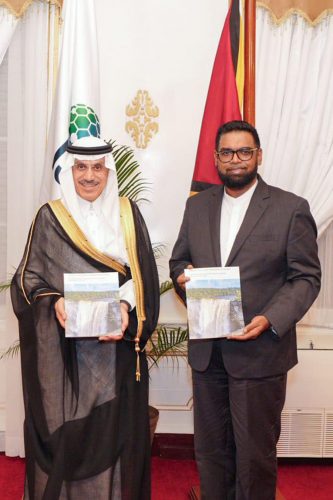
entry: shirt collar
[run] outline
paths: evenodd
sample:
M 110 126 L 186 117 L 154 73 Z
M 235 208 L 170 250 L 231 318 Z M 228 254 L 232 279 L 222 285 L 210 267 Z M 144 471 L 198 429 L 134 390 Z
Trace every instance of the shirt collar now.
M 235 205 L 241 205 L 245 204 L 249 202 L 256 188 L 258 183 L 258 179 L 256 179 L 256 182 L 244 193 L 238 197 L 234 197 L 230 196 L 224 189 L 224 198 L 227 202 L 229 204 L 234 206 Z
M 93 209 L 97 214 L 101 213 L 102 205 L 101 195 L 93 202 L 92 202 L 85 200 L 79 196 L 78 197 L 79 206 L 82 211 L 82 213 L 87 214 L 88 211 Z

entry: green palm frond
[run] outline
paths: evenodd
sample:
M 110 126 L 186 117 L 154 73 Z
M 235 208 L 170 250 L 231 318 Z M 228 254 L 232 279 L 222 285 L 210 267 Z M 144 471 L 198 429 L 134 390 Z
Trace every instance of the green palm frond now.
M 1 354 L 0 359 L 1 360 L 7 357 L 13 357 L 18 355 L 20 348 L 20 343 L 18 339 L 17 339 L 8 347 L 6 351 L 5 351 Z
M 155 259 L 157 259 L 163 256 L 165 252 L 166 246 L 164 243 L 152 243 L 152 246 Z
M 160 358 L 164 356 L 185 357 L 187 354 L 187 348 L 188 332 L 187 328 L 177 327 L 171 327 L 163 325 L 159 325 L 150 339 L 147 350 L 147 355 L 153 363 L 151 364 L 157 364 Z
M 18 339 L 12 343 L 7 349 L 7 350 L 3 352 L 0 356 L 0 360 L 1 360 L 7 357 L 12 357 L 16 356 L 19 352 L 20 348 L 20 343 Z M 0 293 L 5 291 L 10 288 L 11 283 L 11 279 L 8 280 L 8 281 L 0 283 Z
M 142 201 L 148 201 L 147 199 L 142 197 L 142 194 L 150 190 L 150 184 L 142 176 L 138 162 L 134 158 L 134 150 L 128 146 L 120 145 L 116 144 L 115 141 L 110 141 L 113 148 L 112 152 L 115 162 L 117 174 L 119 192 L 119 196 L 125 196 L 137 202 Z
M 162 282 L 160 285 L 160 295 L 161 295 L 172 289 L 173 289 L 173 284 L 171 280 L 169 280 Z
M 0 283 L 0 293 L 7 290 L 10 286 L 11 284 L 11 280 L 8 281 Z

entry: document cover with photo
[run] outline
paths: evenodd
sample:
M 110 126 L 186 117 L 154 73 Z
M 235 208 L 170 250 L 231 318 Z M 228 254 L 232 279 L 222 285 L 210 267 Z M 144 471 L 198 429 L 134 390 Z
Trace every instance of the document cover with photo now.
M 65 333 L 66 337 L 96 337 L 112 333 L 119 333 L 121 330 L 121 319 L 119 295 L 119 281 L 117 272 L 109 272 L 107 273 L 72 273 L 64 274 L 64 287 L 65 309 L 67 316 L 65 324 Z
M 244 326 L 244 321 L 242 305 L 239 267 L 215 267 L 213 268 L 203 268 L 185 269 L 185 276 L 189 277 L 190 281 L 186 282 L 187 309 L 189 328 L 189 335 L 190 339 L 204 339 L 225 337 L 231 334 L 242 334 Z

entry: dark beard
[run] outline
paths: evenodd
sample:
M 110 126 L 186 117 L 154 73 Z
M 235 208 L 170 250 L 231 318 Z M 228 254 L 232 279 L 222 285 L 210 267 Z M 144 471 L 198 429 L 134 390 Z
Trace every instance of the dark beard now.
M 232 176 L 232 174 L 222 174 L 217 168 L 217 170 L 219 177 L 223 183 L 227 188 L 237 189 L 241 189 L 248 185 L 252 183 L 252 181 L 257 177 L 257 173 L 258 167 L 257 165 L 254 170 L 252 172 L 248 173 L 243 176 Z

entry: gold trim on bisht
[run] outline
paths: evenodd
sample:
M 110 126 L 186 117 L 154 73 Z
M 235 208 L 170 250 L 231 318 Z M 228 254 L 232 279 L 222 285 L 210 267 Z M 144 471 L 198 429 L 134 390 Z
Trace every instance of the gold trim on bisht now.
M 140 381 L 140 360 L 139 356 L 140 348 L 139 343 L 143 328 L 143 323 L 146 319 L 145 312 L 143 283 L 137 254 L 136 235 L 132 209 L 129 199 L 124 197 L 120 197 L 120 208 L 121 220 L 127 253 L 129 260 L 132 277 L 134 285 L 136 301 L 136 305 L 138 324 L 137 333 L 135 339 L 135 350 L 137 354 L 136 381 Z
M 76 246 L 87 255 L 97 261 L 111 268 L 124 275 L 126 275 L 126 271 L 124 266 L 109 256 L 101 252 L 88 241 L 85 235 L 77 224 L 60 199 L 48 202 L 49 206 L 64 230 L 69 237 Z
M 40 211 L 38 211 L 32 223 L 29 236 L 24 262 L 22 269 L 20 281 L 23 294 L 26 301 L 29 305 L 31 304 L 26 293 L 24 285 L 24 276 L 30 252 L 31 242 L 33 234 L 36 219 L 39 212 Z
M 36 294 L 36 299 L 41 297 L 48 296 L 62 296 L 62 294 L 58 292 L 49 292 L 45 293 L 41 293 L 37 295 Z
M 3 5 L 8 8 L 8 9 L 13 15 L 17 17 L 21 17 L 32 3 L 35 1 L 33 0 L 0 0 L 0 6 Z M 45 2 L 58 5 L 61 9 L 62 8 L 63 0 L 44 0 Z

